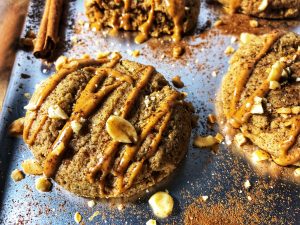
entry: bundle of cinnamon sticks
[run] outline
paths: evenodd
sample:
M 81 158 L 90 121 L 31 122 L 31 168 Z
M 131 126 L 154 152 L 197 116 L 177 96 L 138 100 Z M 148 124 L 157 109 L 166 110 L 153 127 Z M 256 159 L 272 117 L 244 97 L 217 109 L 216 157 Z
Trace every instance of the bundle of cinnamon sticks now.
M 34 48 L 33 53 L 35 57 L 40 58 L 47 58 L 51 56 L 53 51 L 55 48 L 59 40 L 59 27 L 62 13 L 63 5 L 64 0 L 46 0 L 46 2 L 44 12 L 40 26 L 37 38 L 34 42 Z

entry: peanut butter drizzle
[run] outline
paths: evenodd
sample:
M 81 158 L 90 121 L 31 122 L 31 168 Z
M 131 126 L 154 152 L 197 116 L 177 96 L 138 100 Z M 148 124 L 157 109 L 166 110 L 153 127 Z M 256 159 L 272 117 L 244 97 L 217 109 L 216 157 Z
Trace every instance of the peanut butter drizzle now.
M 185 1 L 183 0 L 166 0 L 167 9 L 169 14 L 173 21 L 174 26 L 172 39 L 176 42 L 181 40 L 181 38 L 183 31 L 183 21 L 185 14 Z M 149 34 L 155 18 L 155 8 L 156 4 L 160 4 L 157 0 L 152 0 L 151 5 L 151 9 L 148 15 L 148 18 L 146 22 L 142 24 L 139 28 L 140 32 L 135 38 L 135 42 L 139 44 L 144 42 L 149 38 Z
M 154 13 L 155 6 L 155 2 L 156 1 L 152 0 L 151 5 L 151 9 L 148 15 L 148 18 L 146 22 L 144 23 L 139 27 L 140 33 L 136 36 L 135 41 L 136 43 L 140 44 L 146 41 L 149 37 L 149 33 L 154 20 L 155 12 Z
M 38 134 L 41 130 L 46 122 L 48 118 L 48 116 L 47 115 L 43 115 L 41 119 L 41 121 L 38 126 L 38 127 L 33 133 L 26 141 L 29 146 L 31 146 L 34 142 Z M 30 125 L 31 127 L 35 119 L 32 119 L 30 122 Z
M 28 145 L 32 145 L 38 133 L 41 129 L 44 124 L 45 124 L 47 117 L 42 119 L 41 123 L 39 124 L 38 128 L 31 137 L 29 137 L 30 131 L 34 121 L 35 121 L 38 113 L 39 108 L 49 95 L 64 78 L 71 73 L 75 72 L 75 71 L 85 67 L 101 65 L 108 62 L 107 67 L 113 67 L 120 59 L 121 57 L 118 53 L 115 58 L 110 61 L 109 59 L 105 58 L 97 60 L 91 59 L 80 59 L 75 61 L 79 64 L 75 64 L 73 68 L 64 67 L 51 77 L 46 86 L 42 89 L 40 88 L 38 92 L 34 96 L 31 100 L 29 104 L 33 104 L 33 108 L 30 110 L 34 111 L 34 114 L 30 120 L 24 124 L 23 139 Z
M 251 110 L 254 104 L 254 101 L 255 97 L 264 97 L 269 91 L 269 81 L 267 80 L 265 81 L 264 81 L 254 93 L 250 96 L 248 98 L 242 105 L 234 114 L 230 120 L 230 124 L 235 128 L 239 128 L 243 123 L 247 122 L 247 121 L 251 114 L 250 113 Z
M 48 177 L 54 176 L 57 169 L 64 153 L 65 153 L 67 146 L 73 135 L 73 131 L 71 125 L 71 121 L 80 121 L 80 117 L 86 119 L 97 109 L 98 105 L 102 102 L 104 98 L 121 85 L 122 81 L 117 81 L 113 84 L 102 87 L 98 92 L 97 89 L 97 85 L 101 83 L 105 78 L 111 74 L 113 74 L 112 77 L 118 77 L 122 78 L 122 74 L 114 70 L 110 69 L 101 68 L 101 70 L 98 70 L 96 74 L 88 83 L 78 99 L 75 104 L 74 109 L 70 117 L 70 120 L 66 123 L 53 145 L 44 163 L 44 174 Z M 60 148 L 57 153 L 56 148 Z M 61 142 L 63 144 L 61 147 Z
M 136 178 L 139 174 L 142 169 L 144 162 L 155 154 L 158 148 L 160 142 L 162 138 L 163 133 L 167 128 L 168 125 L 171 118 L 172 113 L 170 110 L 166 115 L 163 121 L 158 133 L 153 140 L 149 148 L 149 149 L 144 158 L 138 162 L 136 162 L 137 164 L 134 170 L 130 171 L 131 172 L 127 174 L 130 174 L 128 181 L 128 182 L 125 187 L 125 189 L 126 189 L 130 188 L 132 184 L 135 180 Z M 122 187 L 120 190 L 122 191 Z
M 297 138 L 300 133 L 300 116 L 297 116 L 292 119 L 293 121 L 291 127 L 289 136 L 287 140 L 283 141 L 283 143 L 281 143 L 279 148 L 280 150 L 280 154 L 278 158 L 274 157 L 273 158 L 274 161 L 278 164 L 283 166 L 287 166 L 295 163 L 299 161 L 300 159 L 300 148 L 298 148 L 292 153 L 290 153 L 288 152 L 290 148 L 294 145 L 297 140 Z
M 122 157 L 119 164 L 116 169 L 115 171 L 119 174 L 123 174 L 126 170 L 130 162 L 149 134 L 162 117 L 169 113 L 170 109 L 169 111 L 170 106 L 172 106 L 173 102 L 178 98 L 178 94 L 176 93 L 172 95 L 166 99 L 166 100 L 159 108 L 149 119 L 147 124 L 143 129 L 140 136 L 138 143 L 136 145 L 132 146 L 127 145 L 125 149 Z
M 241 72 L 241 73 L 238 77 L 235 84 L 234 94 L 232 99 L 230 103 L 230 109 L 226 116 L 228 118 L 232 116 L 236 110 L 237 105 L 241 96 L 243 89 L 246 83 L 253 71 L 255 66 L 264 55 L 268 52 L 271 47 L 282 35 L 281 33 L 276 33 L 267 39 L 264 45 L 257 56 L 255 58 L 253 62 L 247 64 Z
M 181 36 L 183 32 L 183 21 L 185 14 L 185 1 L 183 0 L 166 0 L 166 3 L 168 8 L 168 12 L 172 18 L 174 25 L 173 31 L 173 35 L 172 37 L 173 41 L 177 42 L 181 40 Z
M 169 96 L 165 102 L 160 106 L 156 113 L 153 114 L 150 118 L 147 124 L 143 129 L 138 142 L 136 145 L 132 146 L 127 145 L 120 160 L 119 164 L 114 171 L 117 176 L 117 188 L 120 193 L 129 188 L 130 188 L 133 182 L 139 174 L 145 161 L 155 154 L 159 145 L 163 133 L 167 127 L 173 111 L 169 109 L 174 105 L 174 101 L 179 97 L 179 93 L 174 93 L 173 95 Z M 153 129 L 157 124 L 164 116 L 164 118 L 157 134 L 152 141 L 146 154 L 139 162 L 135 162 L 130 165 L 130 163 L 133 159 L 137 152 Z M 126 186 L 123 182 L 125 172 L 130 175 Z M 134 167 L 134 170 L 129 169 Z
M 120 144 L 119 142 L 112 141 L 109 145 L 105 151 L 97 164 L 97 165 L 90 169 L 90 173 L 88 175 L 88 179 L 90 182 L 94 182 L 96 174 L 101 171 L 102 173 L 100 185 L 102 190 L 104 190 L 104 180 L 109 171 L 112 162 L 111 162 Z M 146 66 L 142 71 L 139 71 L 143 73 L 141 78 L 136 85 L 132 90 L 127 99 L 125 103 L 125 104 L 121 117 L 126 118 L 129 114 L 132 108 L 142 89 L 145 87 L 152 76 L 153 72 L 154 72 L 154 68 L 150 66 Z

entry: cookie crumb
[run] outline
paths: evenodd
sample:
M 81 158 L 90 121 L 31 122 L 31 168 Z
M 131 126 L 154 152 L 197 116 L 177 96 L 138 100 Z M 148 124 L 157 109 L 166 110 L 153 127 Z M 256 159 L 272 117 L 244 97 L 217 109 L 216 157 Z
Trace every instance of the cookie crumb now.
M 217 120 L 215 115 L 213 114 L 209 114 L 207 120 L 208 118 L 208 122 L 212 124 L 216 123 Z
M 215 21 L 214 23 L 214 27 L 218 27 L 222 25 L 223 25 L 223 21 L 219 19 L 220 20 Z
M 244 183 L 244 187 L 247 191 L 251 186 L 251 184 L 249 180 L 246 180 Z
M 91 208 L 94 207 L 96 203 L 95 202 L 94 200 L 90 200 L 90 202 L 89 200 L 87 204 L 89 205 L 87 206 Z
M 227 55 L 233 54 L 235 50 L 232 46 L 228 46 L 225 50 L 224 53 Z
M 208 200 L 208 196 L 201 196 L 203 201 L 206 202 Z
M 252 160 L 255 162 L 259 162 L 267 160 L 271 157 L 270 156 L 266 151 L 259 149 L 257 150 L 255 150 L 252 154 Z
M 249 23 L 252 28 L 257 28 L 259 25 L 258 21 L 256 20 L 250 20 Z
M 21 166 L 23 170 L 26 173 L 24 174 L 35 175 L 39 175 L 43 174 L 43 169 L 42 167 L 36 159 L 28 159 L 24 160 L 21 164 Z
M 294 170 L 294 176 L 299 177 L 300 177 L 300 168 L 298 168 Z
M 175 87 L 179 88 L 183 88 L 184 87 L 184 83 L 182 81 L 180 76 L 178 74 L 177 76 L 175 76 L 172 78 L 172 82 Z
M 80 213 L 78 212 L 77 211 L 74 215 L 74 221 L 78 224 L 82 221 L 82 217 Z
M 8 132 L 10 136 L 15 136 L 13 137 L 20 135 L 24 134 L 23 133 L 24 125 L 24 118 L 22 118 L 24 117 L 20 118 L 12 122 L 8 129 Z
M 234 139 L 236 143 L 239 147 L 246 143 L 247 141 L 247 140 L 243 134 L 241 133 L 239 133 L 235 135 L 234 138 Z
M 151 219 L 147 221 L 146 224 L 147 225 L 156 225 L 157 224 L 156 220 Z
M 89 217 L 88 220 L 91 221 L 97 216 L 101 214 L 100 213 L 99 211 L 95 211 L 92 215 L 92 216 Z
M 178 58 L 184 54 L 185 50 L 182 46 L 175 46 L 172 51 L 172 54 L 174 58 Z
M 204 137 L 198 136 L 196 137 L 193 143 L 194 146 L 196 147 L 203 148 L 207 147 L 211 147 L 218 143 L 216 139 L 211 135 L 209 135 Z

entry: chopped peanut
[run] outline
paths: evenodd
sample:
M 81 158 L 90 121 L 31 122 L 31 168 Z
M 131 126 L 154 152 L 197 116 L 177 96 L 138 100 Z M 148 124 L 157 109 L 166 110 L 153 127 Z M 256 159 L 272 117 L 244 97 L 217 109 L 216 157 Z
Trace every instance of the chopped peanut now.
M 216 121 L 216 116 L 212 114 L 209 114 L 208 117 L 208 122 L 213 124 L 216 123 L 217 119 Z
M 13 170 L 11 174 L 11 178 L 16 182 L 20 181 L 25 178 L 25 177 L 22 171 L 18 169 L 14 169 L 16 170 Z
M 122 142 L 123 143 L 133 143 L 137 141 L 137 134 L 135 129 L 132 124 L 128 121 L 121 117 L 112 115 L 113 116 L 110 116 L 106 123 L 106 129 L 108 133 L 114 141 Z
M 235 135 L 234 140 L 238 146 L 241 146 L 247 142 L 247 140 L 243 134 L 241 133 L 239 133 Z
M 172 212 L 174 204 L 173 198 L 166 192 L 158 192 L 156 193 L 150 197 L 149 202 L 150 205 L 153 211 L 154 215 L 160 218 L 165 218 L 169 216 Z
M 252 158 L 254 162 L 258 162 L 267 160 L 271 157 L 270 156 L 266 151 L 258 149 L 259 150 L 254 151 L 252 154 Z
M 215 139 L 216 139 L 218 143 L 220 143 L 224 140 L 224 136 L 222 134 L 218 133 L 217 133 L 215 137 Z
M 198 136 L 195 138 L 194 143 L 193 143 L 195 147 L 203 148 L 207 147 L 211 147 L 218 143 L 218 141 L 212 136 L 211 135 L 204 137 Z

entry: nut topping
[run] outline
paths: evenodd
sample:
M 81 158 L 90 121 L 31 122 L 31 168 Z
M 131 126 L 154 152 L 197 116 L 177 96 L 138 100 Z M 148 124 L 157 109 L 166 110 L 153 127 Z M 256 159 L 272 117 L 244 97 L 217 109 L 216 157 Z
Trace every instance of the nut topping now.
M 160 218 L 165 218 L 169 216 L 172 212 L 174 204 L 173 198 L 166 192 L 158 192 L 156 193 L 150 197 L 149 202 L 150 205 L 153 211 L 154 215 Z
M 205 137 L 197 136 L 195 139 L 193 145 L 196 147 L 203 148 L 207 147 L 211 147 L 218 143 L 218 142 L 215 137 L 214 137 L 210 135 Z
M 22 135 L 24 126 L 24 118 L 22 118 L 24 117 L 20 118 L 12 122 L 13 123 L 9 126 L 8 131 L 11 136 L 15 136 Z
M 50 106 L 48 110 L 48 114 L 49 118 L 56 119 L 68 119 L 68 115 L 59 107 L 61 106 L 55 105 L 54 106 Z
M 111 115 L 107 121 L 106 124 L 106 129 L 108 133 L 114 141 L 125 143 L 132 143 L 137 142 L 137 138 L 138 139 L 136 131 L 132 124 L 123 118 L 118 116 Z
M 43 174 L 43 169 L 42 167 L 37 160 L 33 159 L 27 159 L 23 161 L 21 165 L 22 168 L 25 173 L 31 175 L 39 175 Z

